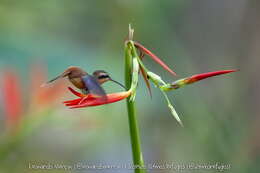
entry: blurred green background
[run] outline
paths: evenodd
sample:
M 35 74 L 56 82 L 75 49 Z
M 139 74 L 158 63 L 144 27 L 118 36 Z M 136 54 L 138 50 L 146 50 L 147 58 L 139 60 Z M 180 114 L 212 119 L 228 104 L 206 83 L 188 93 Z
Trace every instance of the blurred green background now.
M 70 110 L 61 104 L 62 101 L 74 98 L 66 89 L 67 83 L 54 92 L 62 92 L 47 106 L 31 102 L 34 93 L 31 89 L 31 81 L 36 79 L 41 75 L 31 69 L 46 68 L 48 79 L 54 77 L 69 66 L 80 66 L 90 73 L 99 68 L 108 71 L 114 79 L 124 82 L 124 41 L 127 35 L 129 22 L 135 29 L 134 38 L 164 60 L 179 76 L 173 77 L 147 57 L 144 62 L 149 69 L 160 75 L 168 82 L 194 74 L 223 69 L 240 69 L 239 72 L 213 78 L 173 91 L 168 94 L 181 118 L 185 127 L 180 127 L 170 113 L 164 99 L 159 90 L 153 87 L 153 99 L 149 97 L 143 81 L 140 82 L 137 95 L 138 116 L 145 164 L 158 163 L 156 164 L 172 163 L 176 165 L 187 164 L 219 164 L 232 166 L 224 172 L 245 173 L 260 172 L 259 100 L 260 44 L 260 2 L 252 0 L 220 0 L 216 1 L 196 0 L 129 1 L 125 0 L 103 1 L 79 0 L 75 1 L 61 0 L 28 0 L 20 1 L 0 0 L 0 65 L 1 79 L 5 77 L 6 71 L 13 71 L 19 79 L 19 87 L 22 97 L 22 116 L 26 119 L 15 134 L 9 132 L 6 122 L 7 118 L 4 93 L 0 92 L 0 133 L 0 172 L 96 172 L 98 171 L 86 169 L 65 171 L 64 169 L 39 170 L 29 169 L 29 164 L 64 164 L 71 165 L 79 163 L 91 165 L 96 164 L 110 165 L 131 164 L 132 157 L 125 101 L 102 106 L 75 110 Z M 109 92 L 120 91 L 120 88 L 112 83 L 108 83 L 103 86 Z M 98 172 L 134 172 L 128 169 L 105 169 Z M 185 170 L 182 172 L 219 172 L 213 168 L 209 170 Z M 173 172 L 176 170 L 154 169 L 148 172 Z M 0 80 L 1 86 L 5 83 Z

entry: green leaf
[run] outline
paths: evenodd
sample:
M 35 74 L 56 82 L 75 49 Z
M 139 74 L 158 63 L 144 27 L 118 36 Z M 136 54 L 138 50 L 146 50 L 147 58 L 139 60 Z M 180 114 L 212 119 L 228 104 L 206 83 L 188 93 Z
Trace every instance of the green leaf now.
M 171 112 L 171 113 L 173 116 L 182 127 L 183 127 L 183 124 L 178 115 L 176 111 L 172 105 L 166 93 L 162 90 L 161 90 L 167 102 L 169 108 Z
M 139 69 L 139 65 L 137 57 L 133 57 L 133 62 L 132 66 L 133 64 L 132 71 L 133 69 L 132 74 L 132 81 L 130 90 L 132 91 L 132 94 L 130 98 L 130 101 L 133 101 L 135 98 L 137 85 L 138 83 L 138 77 Z
M 161 84 L 165 85 L 166 84 L 159 75 L 156 74 L 150 71 L 148 71 L 147 74 L 152 81 L 157 85 Z

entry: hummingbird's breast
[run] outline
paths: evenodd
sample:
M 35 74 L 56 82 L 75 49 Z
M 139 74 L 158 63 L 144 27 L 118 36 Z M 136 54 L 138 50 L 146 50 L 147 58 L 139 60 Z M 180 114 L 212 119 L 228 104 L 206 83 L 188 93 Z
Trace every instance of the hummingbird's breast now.
M 85 89 L 86 88 L 85 85 L 80 77 L 72 77 L 74 78 L 69 78 L 70 82 L 76 87 L 80 89 Z

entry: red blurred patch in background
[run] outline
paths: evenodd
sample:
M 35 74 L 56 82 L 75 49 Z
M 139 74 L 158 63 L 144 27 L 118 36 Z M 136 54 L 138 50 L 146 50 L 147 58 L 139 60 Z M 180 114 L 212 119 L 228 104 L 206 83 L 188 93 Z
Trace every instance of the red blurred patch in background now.
M 9 70 L 5 72 L 4 71 L 3 80 L 3 99 L 4 109 L 6 116 L 5 115 L 6 120 L 6 124 L 8 128 L 13 128 L 17 127 L 20 120 L 21 120 L 22 108 L 21 91 L 21 87 L 18 76 L 16 74 L 14 71 Z

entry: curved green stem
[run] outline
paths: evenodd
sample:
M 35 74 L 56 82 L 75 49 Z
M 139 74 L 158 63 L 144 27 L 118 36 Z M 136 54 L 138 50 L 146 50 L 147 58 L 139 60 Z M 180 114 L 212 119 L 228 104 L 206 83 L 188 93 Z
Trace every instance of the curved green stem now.
M 132 149 L 133 161 L 135 168 L 135 173 L 144 173 L 146 172 L 143 158 L 141 149 L 141 145 L 139 132 L 138 121 L 137 122 L 135 103 L 134 99 L 131 99 L 131 97 L 127 97 L 127 108 L 128 112 L 129 126 L 131 142 Z M 137 71 L 133 69 L 133 58 L 135 58 L 131 52 L 131 46 L 128 44 L 129 42 L 125 44 L 125 85 L 128 91 L 131 88 L 133 93 L 134 95 L 135 89 L 133 89 L 133 86 L 131 87 L 132 81 L 132 77 L 136 72 Z M 137 73 L 138 75 L 138 70 Z

